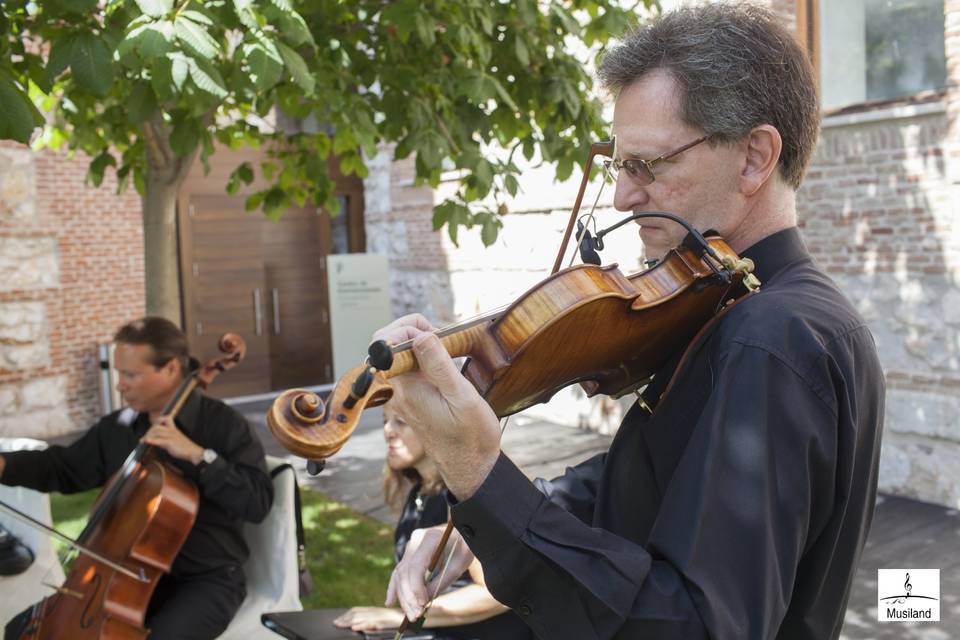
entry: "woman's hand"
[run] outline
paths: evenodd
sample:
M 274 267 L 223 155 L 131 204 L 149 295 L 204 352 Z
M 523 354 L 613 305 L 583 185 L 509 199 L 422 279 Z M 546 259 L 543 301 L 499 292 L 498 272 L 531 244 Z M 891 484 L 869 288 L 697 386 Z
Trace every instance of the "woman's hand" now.
M 348 628 L 354 631 L 372 631 L 384 629 L 391 629 L 399 627 L 402 622 L 403 614 L 399 609 L 393 608 L 366 606 L 352 608 L 334 620 L 334 625 L 341 628 Z

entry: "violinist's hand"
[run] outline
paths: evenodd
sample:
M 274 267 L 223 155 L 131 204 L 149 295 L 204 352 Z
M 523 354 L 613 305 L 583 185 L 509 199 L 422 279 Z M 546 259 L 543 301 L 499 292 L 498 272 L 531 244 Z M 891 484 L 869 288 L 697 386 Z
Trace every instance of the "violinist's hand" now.
M 483 482 L 494 465 L 500 453 L 500 428 L 497 416 L 468 380 L 461 373 L 432 330 L 432 326 L 422 315 L 414 314 L 401 318 L 374 334 L 374 340 L 382 339 L 393 345 L 411 339 L 419 370 L 392 378 L 391 383 L 394 390 L 392 405 L 412 428 L 421 441 L 428 455 L 434 460 L 449 490 L 460 500 L 468 499 Z
M 393 608 L 366 606 L 352 608 L 334 620 L 333 625 L 342 628 L 348 628 L 354 631 L 373 631 L 383 629 L 390 629 L 399 627 L 402 622 L 404 613 L 400 610 Z
M 400 563 L 395 567 L 388 586 L 385 604 L 389 606 L 397 603 L 410 621 L 415 621 L 424 613 L 424 609 L 435 596 L 441 593 L 471 566 L 474 556 L 457 531 L 453 531 L 441 556 L 434 578 L 428 583 L 426 573 L 432 556 L 442 537 L 445 525 L 415 530 L 412 534 Z M 450 557 L 449 564 L 443 569 L 448 557 Z
M 163 417 L 146 432 L 141 441 L 147 444 L 163 449 L 173 457 L 182 460 L 190 462 L 195 465 L 200 463 L 202 459 L 203 449 L 187 437 L 180 429 L 176 427 L 171 418 Z

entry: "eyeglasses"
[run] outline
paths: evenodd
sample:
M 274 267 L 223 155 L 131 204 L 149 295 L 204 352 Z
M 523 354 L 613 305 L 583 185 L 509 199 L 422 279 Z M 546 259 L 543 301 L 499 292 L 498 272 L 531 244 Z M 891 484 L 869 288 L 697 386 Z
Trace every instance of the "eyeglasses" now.
M 655 182 L 653 167 L 659 163 L 669 159 L 709 139 L 711 135 L 705 135 L 670 152 L 651 160 L 646 160 L 638 158 L 629 158 L 622 160 L 616 159 L 605 161 L 604 165 L 616 181 L 621 168 L 640 186 L 645 186 Z

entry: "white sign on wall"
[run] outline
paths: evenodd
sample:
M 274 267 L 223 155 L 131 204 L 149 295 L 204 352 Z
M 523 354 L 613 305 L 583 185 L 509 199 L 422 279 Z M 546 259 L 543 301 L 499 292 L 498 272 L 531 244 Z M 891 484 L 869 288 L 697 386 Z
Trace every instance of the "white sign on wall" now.
M 330 318 L 334 375 L 337 380 L 351 368 L 363 363 L 373 332 L 391 322 L 393 318 L 390 306 L 388 260 L 386 254 L 332 254 L 326 257 L 327 265 Z

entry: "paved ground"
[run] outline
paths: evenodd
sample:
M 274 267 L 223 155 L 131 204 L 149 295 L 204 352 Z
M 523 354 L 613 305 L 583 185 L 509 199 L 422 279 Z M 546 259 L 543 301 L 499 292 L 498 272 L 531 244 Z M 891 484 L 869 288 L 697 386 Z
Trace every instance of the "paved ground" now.
M 937 640 L 960 639 L 960 515 L 958 511 L 903 498 L 882 495 L 878 500 L 874 522 L 858 571 L 849 603 L 841 640 Z M 317 477 L 307 477 L 303 460 L 291 456 L 291 461 L 298 470 L 302 483 L 375 518 L 392 524 L 394 517 L 382 504 L 380 480 L 384 461 L 384 445 L 381 428 L 382 414 L 378 409 L 365 414 L 357 430 L 341 451 L 329 461 L 325 470 Z M 565 468 L 607 448 L 612 437 L 515 416 L 505 431 L 503 448 L 528 475 L 550 477 L 561 473 Z M 939 568 L 941 573 L 941 623 L 881 623 L 877 621 L 877 568 Z M 268 403 L 241 407 L 249 419 L 257 426 L 269 454 L 280 456 L 288 455 L 271 436 L 263 421 Z

